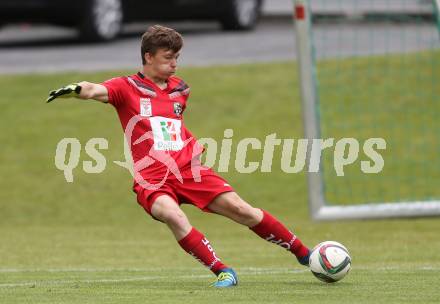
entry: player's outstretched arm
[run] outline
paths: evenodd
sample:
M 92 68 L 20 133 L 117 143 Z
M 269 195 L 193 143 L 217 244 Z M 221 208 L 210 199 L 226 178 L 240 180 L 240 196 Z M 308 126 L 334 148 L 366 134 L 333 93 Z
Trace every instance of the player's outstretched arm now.
M 92 83 L 84 81 L 83 82 L 70 84 L 53 91 L 49 92 L 49 95 L 46 101 L 50 102 L 57 98 L 72 98 L 70 97 L 81 99 L 92 99 L 103 102 L 108 102 L 108 91 L 106 87 L 100 84 Z

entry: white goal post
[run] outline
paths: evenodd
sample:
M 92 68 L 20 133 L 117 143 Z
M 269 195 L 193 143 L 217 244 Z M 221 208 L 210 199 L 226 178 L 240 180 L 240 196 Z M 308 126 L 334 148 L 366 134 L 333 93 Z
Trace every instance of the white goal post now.
M 382 202 L 359 205 L 330 205 L 326 202 L 324 190 L 324 180 L 322 170 L 316 173 L 308 173 L 308 187 L 309 207 L 313 220 L 320 220 L 357 219 L 381 218 L 406 217 L 440 216 L 440 200 L 420 201 L 396 202 Z M 303 113 L 303 125 L 306 138 L 310 140 L 320 138 L 320 122 L 318 112 L 318 100 L 317 91 L 316 70 L 311 32 L 312 30 L 310 4 L 308 0 L 293 0 L 295 25 L 298 70 L 300 78 L 300 85 Z M 309 144 L 307 155 L 307 164 L 311 157 L 311 148 Z M 440 5 L 440 0 L 434 0 L 434 4 L 438 12 Z

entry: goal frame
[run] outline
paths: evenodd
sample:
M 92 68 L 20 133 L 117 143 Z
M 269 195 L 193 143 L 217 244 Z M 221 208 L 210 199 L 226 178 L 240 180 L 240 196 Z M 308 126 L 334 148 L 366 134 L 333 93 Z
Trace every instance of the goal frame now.
M 376 219 L 383 218 L 418 217 L 440 216 L 440 200 L 397 202 L 381 202 L 358 205 L 331 205 L 325 200 L 324 185 L 324 179 L 322 169 L 317 172 L 307 172 L 308 192 L 308 198 L 309 208 L 312 219 L 319 221 L 324 220 Z M 300 89 L 302 105 L 303 125 L 305 136 L 309 141 L 320 138 L 320 124 L 318 107 L 319 103 L 317 92 L 316 69 L 313 45 L 311 37 L 311 13 L 309 0 L 293 0 L 297 55 L 298 70 L 300 83 Z M 440 0 L 433 0 L 433 5 L 436 11 L 437 25 L 440 33 L 439 11 L 440 13 Z M 312 150 L 308 144 L 307 157 L 307 164 L 311 159 L 317 159 L 321 155 L 311 155 Z

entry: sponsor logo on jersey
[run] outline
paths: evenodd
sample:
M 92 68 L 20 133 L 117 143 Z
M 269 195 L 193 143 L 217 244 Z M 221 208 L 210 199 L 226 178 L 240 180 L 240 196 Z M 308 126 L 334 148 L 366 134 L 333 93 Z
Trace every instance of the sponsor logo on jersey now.
M 152 115 L 152 105 L 150 99 L 151 98 L 140 98 L 140 115 L 144 117 L 151 117 Z
M 184 144 L 181 138 L 181 121 L 179 120 L 166 118 L 157 116 L 159 117 L 151 117 L 150 120 L 154 138 L 154 149 L 164 151 L 178 151 L 183 148 Z

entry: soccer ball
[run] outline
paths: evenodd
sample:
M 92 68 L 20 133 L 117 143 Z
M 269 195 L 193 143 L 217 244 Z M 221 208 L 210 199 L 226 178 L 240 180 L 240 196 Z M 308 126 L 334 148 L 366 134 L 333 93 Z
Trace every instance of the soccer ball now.
M 326 241 L 317 245 L 312 251 L 309 261 L 310 269 L 315 277 L 324 282 L 331 283 L 341 280 L 349 271 L 351 267 L 351 258 L 346 247 L 337 242 L 331 241 Z

